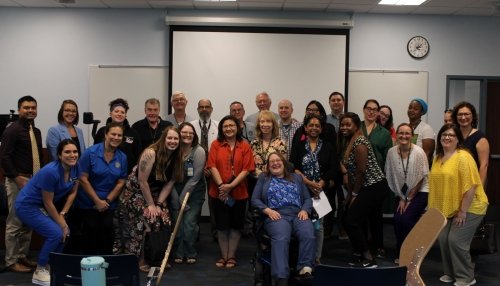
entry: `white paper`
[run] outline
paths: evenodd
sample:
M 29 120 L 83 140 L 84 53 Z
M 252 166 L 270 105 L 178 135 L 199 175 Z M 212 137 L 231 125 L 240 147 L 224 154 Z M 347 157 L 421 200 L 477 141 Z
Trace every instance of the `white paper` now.
M 320 218 L 324 217 L 327 214 L 332 211 L 332 208 L 327 198 L 325 193 L 322 191 L 321 193 L 320 191 L 319 199 L 317 199 L 313 198 L 313 206 L 317 213 L 319 217 Z

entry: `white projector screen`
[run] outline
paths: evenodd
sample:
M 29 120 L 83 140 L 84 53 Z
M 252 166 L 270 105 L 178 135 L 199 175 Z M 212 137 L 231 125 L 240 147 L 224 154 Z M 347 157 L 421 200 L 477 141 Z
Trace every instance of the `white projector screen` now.
M 320 101 L 329 113 L 328 98 L 331 92 L 338 91 L 347 96 L 347 78 L 349 30 L 317 29 L 217 27 L 170 26 L 170 96 L 173 91 L 183 91 L 188 99 L 187 113 L 195 118 L 198 118 L 196 107 L 199 99 L 206 98 L 211 99 L 214 109 L 211 119 L 218 120 L 229 113 L 229 104 L 234 101 L 240 101 L 245 105 L 246 115 L 256 112 L 255 95 L 262 91 L 267 91 L 272 99 L 271 111 L 277 112 L 278 101 L 285 98 L 292 101 L 294 108 L 294 117 L 302 122 L 307 102 L 313 99 Z

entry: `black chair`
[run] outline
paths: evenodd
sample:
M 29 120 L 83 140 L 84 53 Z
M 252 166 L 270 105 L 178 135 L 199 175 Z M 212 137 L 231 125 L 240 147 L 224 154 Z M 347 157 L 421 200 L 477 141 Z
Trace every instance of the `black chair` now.
M 110 265 L 106 269 L 106 285 L 140 286 L 140 279 L 138 267 L 138 260 L 136 256 L 132 254 L 126 254 L 122 255 L 99 255 Z M 57 253 L 52 252 L 50 255 L 50 260 L 51 286 L 76 285 L 82 285 L 80 263 L 82 259 L 90 255 L 77 255 Z
M 382 286 L 406 286 L 406 277 L 407 269 L 405 266 L 381 268 L 374 268 L 368 269 L 362 268 L 321 265 L 316 266 L 314 271 L 313 286 L 355 286 L 359 285 Z

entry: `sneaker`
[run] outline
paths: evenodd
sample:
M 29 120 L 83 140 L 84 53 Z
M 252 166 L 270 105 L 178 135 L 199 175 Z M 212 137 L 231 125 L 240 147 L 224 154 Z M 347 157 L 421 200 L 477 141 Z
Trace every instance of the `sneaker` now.
M 375 261 L 374 259 L 370 260 L 366 259 L 364 259 L 360 264 L 361 267 L 366 268 L 377 268 L 378 266 Z
M 362 261 L 362 258 L 357 256 L 355 256 L 352 260 L 347 263 L 351 266 L 355 266 L 359 265 Z
M 439 279 L 441 282 L 448 283 L 454 282 L 455 280 L 454 278 L 448 275 L 444 275 L 439 278 Z
M 470 282 L 464 282 L 456 281 L 454 284 L 454 286 L 469 286 L 474 285 L 476 284 L 476 280 L 474 279 Z
M 306 266 L 302 268 L 299 272 L 299 276 L 311 276 L 312 272 L 312 268 L 308 266 Z
M 35 284 L 39 285 L 48 286 L 50 285 L 50 275 L 49 271 L 45 268 L 37 268 L 34 273 L 32 279 L 32 283 Z
M 385 256 L 386 254 L 384 249 L 382 248 L 378 248 L 380 249 L 377 249 L 376 257 L 379 258 L 385 258 Z

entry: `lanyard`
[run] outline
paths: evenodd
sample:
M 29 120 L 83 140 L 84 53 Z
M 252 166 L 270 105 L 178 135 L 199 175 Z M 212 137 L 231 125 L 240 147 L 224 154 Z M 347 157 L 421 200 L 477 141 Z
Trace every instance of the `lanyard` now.
M 404 179 L 405 184 L 406 184 L 407 176 L 409 165 L 409 161 L 411 153 L 411 144 L 410 147 L 408 154 L 406 165 L 406 167 L 405 167 L 402 155 L 401 149 L 399 147 L 399 153 L 401 161 L 403 167 Z

